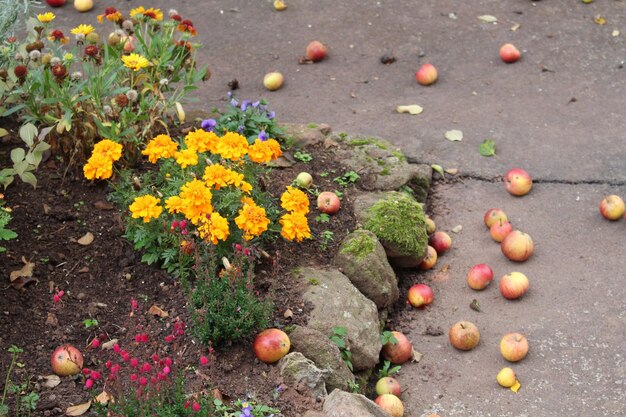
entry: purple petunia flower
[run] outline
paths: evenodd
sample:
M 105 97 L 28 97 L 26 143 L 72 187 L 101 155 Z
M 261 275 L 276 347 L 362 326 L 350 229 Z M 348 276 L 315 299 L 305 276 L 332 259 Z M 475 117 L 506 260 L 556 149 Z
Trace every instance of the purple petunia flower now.
M 261 130 L 258 135 L 258 138 L 263 142 L 267 140 L 268 138 L 268 136 L 264 130 Z
M 241 110 L 244 111 L 248 108 L 247 107 L 251 104 L 251 101 L 249 100 L 243 100 L 241 106 Z
M 214 130 L 217 123 L 214 119 L 210 118 L 210 119 L 203 120 L 201 123 L 201 128 L 206 131 L 210 131 L 209 132 Z
M 257 101 L 253 103 L 252 104 L 253 108 L 255 108 L 255 109 L 259 106 L 260 102 L 261 101 Z
M 270 119 L 270 120 L 275 118 L 275 112 L 273 111 L 269 111 L 267 115 L 268 119 Z
M 230 102 L 231 106 L 234 107 L 238 107 L 239 104 L 237 100 L 233 98 L 232 98 Z

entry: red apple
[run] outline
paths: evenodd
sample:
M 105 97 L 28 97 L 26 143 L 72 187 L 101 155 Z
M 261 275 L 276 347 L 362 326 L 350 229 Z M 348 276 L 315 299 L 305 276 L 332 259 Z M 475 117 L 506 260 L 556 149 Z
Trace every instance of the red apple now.
M 403 364 L 412 358 L 413 352 L 413 345 L 403 333 L 396 331 L 391 332 L 398 342 L 394 343 L 388 342 L 383 346 L 381 351 L 383 358 L 389 361 L 393 364 Z
M 467 275 L 467 282 L 470 288 L 477 290 L 481 290 L 489 286 L 493 279 L 493 270 L 486 263 L 474 265 L 468 272 Z
M 467 321 L 459 321 L 452 326 L 449 331 L 449 340 L 453 347 L 460 350 L 468 351 L 476 347 L 480 340 L 480 333 L 476 325 Z
M 502 295 L 506 298 L 510 300 L 516 299 L 524 295 L 528 291 L 529 287 L 529 280 L 523 273 L 519 272 L 511 272 L 501 278 L 500 283 L 500 291 Z
M 396 378 L 390 377 L 383 377 L 378 380 L 375 387 L 375 390 L 378 395 L 389 394 L 395 395 L 395 396 L 399 397 L 401 393 L 401 388 L 400 384 Z
M 501 252 L 510 260 L 518 262 L 522 262 L 528 259 L 533 254 L 534 248 L 534 244 L 532 238 L 527 234 L 518 230 L 514 230 L 505 237 L 501 243 Z
M 494 241 L 501 243 L 509 233 L 513 231 L 512 225 L 507 221 L 500 221 L 493 224 L 490 229 L 490 234 Z
M 316 40 L 309 43 L 306 48 L 306 58 L 314 62 L 318 62 L 322 60 L 326 57 L 327 53 L 327 47 L 320 42 Z
M 504 177 L 505 185 L 505 189 L 511 194 L 517 196 L 522 196 L 527 194 L 531 190 L 532 186 L 532 179 L 528 172 L 520 168 L 513 168 L 506 173 Z
M 384 394 L 379 396 L 375 399 L 375 403 L 388 414 L 393 417 L 402 417 L 404 414 L 404 408 L 402 403 L 400 399 L 396 396 L 392 394 Z
M 500 350 L 503 357 L 510 362 L 517 362 L 522 360 L 527 355 L 529 348 L 528 340 L 521 333 L 508 333 L 501 339 L 500 346 Z
M 431 304 L 434 299 L 434 292 L 428 285 L 424 284 L 415 284 L 409 288 L 408 293 L 408 300 L 411 305 L 416 308 L 424 307 Z
M 52 7 L 58 7 L 63 6 L 66 2 L 66 0 L 46 0 L 47 4 Z
M 436 251 L 438 255 L 441 255 L 447 251 L 451 247 L 452 241 L 449 235 L 446 232 L 438 231 L 432 234 L 429 238 L 429 245 L 433 247 Z
M 626 208 L 625 204 L 622 198 L 616 195 L 609 195 L 604 198 L 601 202 L 599 208 L 601 213 L 603 217 L 609 220 L 617 220 L 623 216 L 625 216 Z
M 429 245 L 427 248 L 427 253 L 425 257 L 418 266 L 419 269 L 423 270 L 427 270 L 432 269 L 435 264 L 436 264 L 437 258 L 437 253 L 435 249 L 431 246 Z
M 429 235 L 433 234 L 436 230 L 436 226 L 435 222 L 429 217 L 427 216 L 425 217 L 426 229 L 428 235 Z
M 502 60 L 506 63 L 513 63 L 519 60 L 521 56 L 520 51 L 512 44 L 508 43 L 503 45 L 500 49 L 499 54 Z
M 436 82 L 438 74 L 436 68 L 431 64 L 427 63 L 422 65 L 418 71 L 416 72 L 415 77 L 418 83 L 422 85 L 427 86 L 432 84 Z
M 290 346 L 290 340 L 287 334 L 280 330 L 275 328 L 270 328 L 259 333 L 256 337 L 253 344 L 254 353 L 259 360 L 266 363 L 273 363 L 279 360 L 289 352 Z
M 491 228 L 491 226 L 499 221 L 508 221 L 508 218 L 505 212 L 500 209 L 495 208 L 491 208 L 485 213 L 484 218 L 484 222 L 487 228 Z
M 66 344 L 56 348 L 53 352 L 51 358 L 51 366 L 54 373 L 60 376 L 69 376 L 78 374 L 81 370 L 83 366 L 83 357 L 80 351 L 70 344 Z
M 340 201 L 337 195 L 333 192 L 326 191 L 322 192 L 318 195 L 317 201 L 318 209 L 322 212 L 328 214 L 334 214 L 338 212 L 340 208 Z

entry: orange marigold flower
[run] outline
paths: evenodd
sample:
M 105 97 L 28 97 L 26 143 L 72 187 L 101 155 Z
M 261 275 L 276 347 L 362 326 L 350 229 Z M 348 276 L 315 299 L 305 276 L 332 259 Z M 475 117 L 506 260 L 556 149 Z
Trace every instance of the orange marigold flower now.
M 116 8 L 112 7 L 108 7 L 106 8 L 105 9 L 104 14 L 99 15 L 98 14 L 97 19 L 99 23 L 102 23 L 104 18 L 105 18 L 110 21 L 114 22 L 118 22 L 122 20 L 123 16 L 121 12 L 119 12 Z
M 268 141 L 262 141 L 257 138 L 252 145 L 248 147 L 248 155 L 251 160 L 256 163 L 265 163 L 271 161 L 274 154 L 274 151 L 271 144 L 268 143 Z
M 233 174 L 238 174 L 233 171 L 224 167 L 223 165 L 219 164 L 213 164 L 206 167 L 202 178 L 206 182 L 209 187 L 212 187 L 218 190 L 221 188 L 234 183 L 235 178 Z
M 244 233 L 244 240 L 250 240 L 256 236 L 260 235 L 267 230 L 270 221 L 266 216 L 265 209 L 253 203 L 254 204 L 246 204 L 239 210 L 238 215 L 235 219 L 236 224 Z
M 86 163 L 83 168 L 83 172 L 86 179 L 92 180 L 97 179 L 109 179 L 112 175 L 112 160 L 102 154 L 96 153 L 91 156 Z
M 296 212 L 289 213 L 282 216 L 279 222 L 282 225 L 281 236 L 290 241 L 300 242 L 304 239 L 307 239 L 311 237 L 310 230 L 307 219 L 304 214 Z
M 250 204 L 255 204 L 254 200 L 250 197 L 246 196 L 242 196 L 240 200 L 243 205 Z
M 189 166 L 194 166 L 198 164 L 198 155 L 194 150 L 190 149 L 185 149 L 175 153 L 174 157 L 175 157 L 176 161 L 183 169 Z
M 165 206 L 170 214 L 174 214 L 183 212 L 184 207 L 184 203 L 182 199 L 178 196 L 171 196 L 165 200 Z
M 199 234 L 202 239 L 210 240 L 212 244 L 216 245 L 219 241 L 217 240 L 226 241 L 229 235 L 229 229 L 228 220 L 220 215 L 218 212 L 213 212 L 202 220 L 200 225 L 198 228 Z
M 157 136 L 150 141 L 142 152 L 142 154 L 148 156 L 150 163 L 156 163 L 158 159 L 163 158 L 170 158 L 174 156 L 178 148 L 178 144 L 172 140 L 172 138 L 167 135 L 162 134 Z
M 287 191 L 284 192 L 281 197 L 281 207 L 290 212 L 295 212 L 300 213 L 304 215 L 309 212 L 309 200 L 307 196 L 304 192 L 299 189 L 289 186 L 287 186 Z
M 274 139 L 267 139 L 269 140 L 265 141 L 271 149 L 272 151 L 272 159 L 276 159 L 282 155 L 283 153 L 280 146 L 280 143 Z
M 103 139 L 94 145 L 94 148 L 92 154 L 100 154 L 104 157 L 108 158 L 112 161 L 116 161 L 120 159 L 122 154 L 122 145 L 113 141 L 109 139 Z
M 189 33 L 192 37 L 193 36 L 197 35 L 197 32 L 193 24 L 190 20 L 186 19 L 181 21 L 180 22 L 177 27 L 178 30 L 185 33 Z
M 217 143 L 219 142 L 219 137 L 213 132 L 208 132 L 201 129 L 197 129 L 197 130 L 190 132 L 186 135 L 184 140 L 186 145 L 188 149 L 192 149 L 199 153 L 203 153 L 209 151 L 215 153 Z
M 184 214 L 194 225 L 198 223 L 204 215 L 211 213 L 213 209 L 211 202 L 212 198 L 212 194 L 205 182 L 197 179 L 194 179 L 181 187 L 180 197 L 183 201 L 184 206 L 182 210 Z
M 235 161 L 239 160 L 247 154 L 248 148 L 248 143 L 245 137 L 235 132 L 229 132 L 222 136 L 216 146 L 216 153 L 220 154 L 223 158 Z
M 132 214 L 132 218 L 143 218 L 143 222 L 145 223 L 149 222 L 152 218 L 158 218 L 162 211 L 162 207 L 159 205 L 160 201 L 159 199 L 151 195 L 145 195 L 134 198 L 133 203 L 128 207 Z
M 152 8 L 146 9 L 142 6 L 130 10 L 130 18 L 134 18 L 140 15 L 150 18 L 150 19 L 159 21 L 163 20 L 163 14 L 161 10 L 156 8 Z

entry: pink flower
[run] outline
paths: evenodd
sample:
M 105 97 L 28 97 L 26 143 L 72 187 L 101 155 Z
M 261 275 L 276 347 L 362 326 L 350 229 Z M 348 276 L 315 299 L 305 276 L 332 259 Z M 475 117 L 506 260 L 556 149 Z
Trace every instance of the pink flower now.
M 91 374 L 91 378 L 94 380 L 99 380 L 101 377 L 102 376 L 100 372 L 96 371 L 92 371 Z
M 159 357 L 156 353 L 152 355 L 151 354 L 151 358 L 155 363 L 159 361 Z
M 144 363 L 141 370 L 143 371 L 141 372 L 149 372 L 151 370 L 151 366 L 148 362 Z
M 85 375 L 89 375 L 91 372 L 91 370 L 87 368 L 83 368 L 82 373 Z
M 144 333 L 145 334 L 137 334 L 135 337 L 135 342 L 140 343 L 147 343 L 149 340 L 148 335 Z
M 101 344 L 101 343 L 98 338 L 94 339 L 93 339 L 90 345 L 93 348 L 98 348 Z
M 192 409 L 196 412 L 200 411 L 201 407 L 199 403 L 195 402 L 194 402 L 192 406 Z
M 209 359 L 205 356 L 201 356 L 200 359 L 200 364 L 204 366 L 208 365 L 209 361 Z
M 130 366 L 134 368 L 136 368 L 138 365 L 138 359 L 134 358 L 131 358 L 130 361 Z
M 110 369 L 112 365 L 112 360 L 111 362 L 110 360 L 106 362 L 105 365 L 106 367 Z
M 140 385 L 144 386 L 147 385 L 148 382 L 146 378 L 145 377 L 141 377 L 139 380 Z
M 136 382 L 139 378 L 137 374 L 134 373 L 130 375 L 130 379 L 132 382 Z
M 165 360 L 163 361 L 166 366 L 171 366 L 172 364 L 173 363 L 171 358 L 167 357 L 163 359 Z
M 117 344 L 114 344 L 113 349 L 115 353 L 119 353 L 121 349 L 119 345 L 120 344 L 115 343 Z
M 138 309 L 138 301 L 135 299 L 131 299 L 131 310 L 135 310 Z
M 162 371 L 164 375 L 168 375 L 171 371 L 171 368 L 169 366 L 165 366 Z
M 169 343 L 171 343 L 174 339 L 175 338 L 174 335 L 169 335 L 165 337 L 165 341 Z
M 88 389 L 92 388 L 94 383 L 95 382 L 91 379 L 87 379 L 85 382 L 85 388 Z

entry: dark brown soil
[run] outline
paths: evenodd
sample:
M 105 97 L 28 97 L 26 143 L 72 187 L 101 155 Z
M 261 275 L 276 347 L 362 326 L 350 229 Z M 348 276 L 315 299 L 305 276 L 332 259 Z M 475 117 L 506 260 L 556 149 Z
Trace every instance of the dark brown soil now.
M 276 390 L 282 384 L 276 366 L 267 365 L 256 360 L 252 350 L 252 338 L 212 351 L 188 335 L 178 337 L 172 344 L 163 339 L 172 332 L 174 322 L 190 322 L 184 295 L 179 284 L 162 270 L 140 263 L 140 255 L 123 236 L 122 212 L 107 202 L 108 186 L 106 182 L 90 183 L 79 177 L 63 177 L 63 169 L 50 159 L 35 172 L 39 182 L 37 190 L 17 180 L 4 192 L 4 198 L 14 217 L 8 226 L 19 235 L 17 239 L 3 243 L 8 252 L 0 255 L 0 267 L 4 275 L 3 295 L 0 299 L 0 368 L 3 380 L 10 358 L 7 348 L 13 344 L 25 350 L 18 359 L 25 366 L 15 369 L 11 378 L 16 382 L 29 381 L 41 398 L 35 415 L 61 416 L 69 405 L 87 402 L 91 394 L 83 388 L 84 376 L 62 378 L 61 384 L 52 389 L 43 387 L 41 377 L 52 373 L 50 362 L 51 353 L 59 344 L 70 343 L 79 348 L 85 356 L 85 367 L 105 371 L 104 363 L 112 353 L 88 348 L 90 341 L 97 336 L 104 342 L 116 338 L 122 348 L 134 349 L 134 354 L 148 356 L 154 352 L 170 355 L 180 370 L 194 365 L 199 370 L 188 381 L 194 390 L 210 392 L 217 388 L 228 400 L 253 395 L 261 402 L 281 409 L 285 416 L 297 416 L 306 410 L 322 407 L 313 400 L 299 396 L 295 390 L 282 386 L 280 395 Z M 306 263 L 327 264 L 344 236 L 355 225 L 351 212 L 351 201 L 355 186 L 343 187 L 332 181 L 334 174 L 324 177 L 316 176 L 316 187 L 321 190 L 337 189 L 343 192 L 342 209 L 327 223 L 316 222 L 315 196 L 311 196 L 312 209 L 308 219 L 315 238 L 297 245 L 278 240 L 263 249 L 271 256 L 259 266 L 256 284 L 262 297 L 272 297 L 275 303 L 274 327 L 306 323 L 306 309 L 286 273 L 294 265 Z M 334 157 L 332 150 L 320 147 L 306 150 L 314 157 L 310 163 L 297 162 L 292 168 L 272 170 L 270 190 L 278 196 L 301 170 L 316 173 L 332 171 L 341 174 L 344 170 Z M 19 290 L 10 284 L 9 274 L 24 267 L 24 261 L 34 263 L 33 280 Z M 14 137 L 8 137 L 0 145 L 0 162 L 7 163 L 10 150 L 20 143 Z M 165 318 L 159 318 L 146 312 L 153 304 L 170 314 Z M 138 332 L 150 335 L 150 343 L 138 346 L 133 339 Z M 325 230 L 333 232 L 333 238 L 325 248 L 318 236 Z M 83 246 L 76 241 L 89 232 L 95 236 L 93 243 Z M 211 360 L 207 367 L 198 367 L 198 359 L 205 354 Z M 54 303 L 53 297 L 56 289 L 66 292 L 60 303 Z M 84 325 L 85 319 L 97 319 L 98 325 L 88 329 Z M 139 309 L 131 316 L 131 299 L 139 300 Z M 294 312 L 292 317 L 284 318 L 287 308 Z

